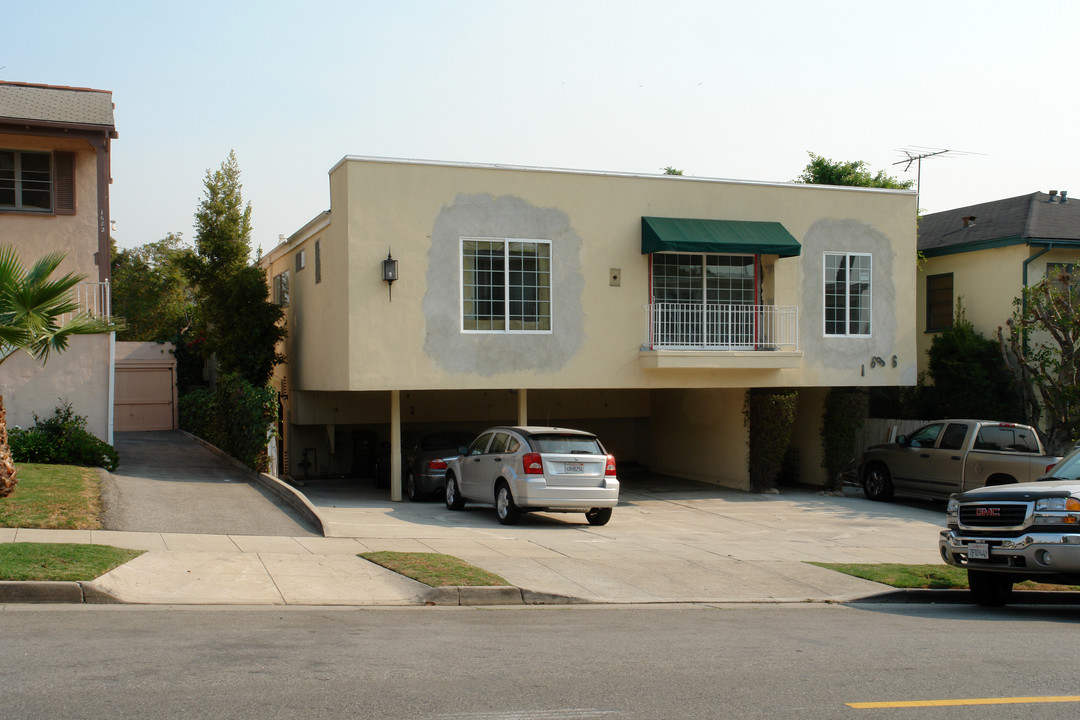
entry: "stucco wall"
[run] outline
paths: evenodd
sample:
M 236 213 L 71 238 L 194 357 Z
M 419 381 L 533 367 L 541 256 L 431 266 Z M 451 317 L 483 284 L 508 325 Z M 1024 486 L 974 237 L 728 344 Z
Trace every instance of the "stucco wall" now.
M 87 418 L 87 429 L 100 439 L 109 441 L 110 395 L 111 374 L 108 362 L 111 336 L 107 335 L 73 337 L 66 353 L 51 356 L 44 367 L 26 353 L 20 352 L 12 356 L 0 366 L 0 392 L 3 396 L 9 425 L 17 425 L 24 428 L 34 425 L 34 413 L 43 419 L 52 415 L 55 408 L 64 402 L 70 403 L 75 413 Z
M 652 391 L 649 449 L 651 469 L 655 472 L 743 490 L 749 490 L 748 465 L 748 431 L 743 421 L 744 390 L 739 389 L 677 389 Z
M 967 319 L 987 338 L 995 338 L 998 327 L 1003 327 L 1013 312 L 1013 301 L 1021 295 L 1023 284 L 1023 262 L 1040 252 L 1041 248 L 1024 245 L 1015 245 L 1005 247 L 926 258 L 919 266 L 916 316 L 919 362 L 919 372 L 925 372 L 928 364 L 928 351 L 935 333 L 926 333 L 927 279 L 931 275 L 953 273 L 954 311 L 956 299 L 962 300 Z M 1080 252 L 1073 250 L 1051 250 L 1031 261 L 1028 267 L 1028 284 L 1032 286 L 1044 278 L 1048 263 L 1067 263 L 1080 264 Z
M 53 354 L 45 367 L 24 354 L 17 354 L 0 365 L 0 390 L 3 394 L 10 424 L 26 427 L 33 424 L 33 413 L 43 417 L 50 415 L 61 400 L 70 402 L 75 412 L 88 418 L 88 429 L 101 439 L 109 440 L 109 421 L 111 413 L 110 335 L 74 337 L 67 351 L 59 355 Z M 0 134 L 0 148 L 29 150 L 70 151 L 76 154 L 75 178 L 76 214 L 0 213 L 0 245 L 15 247 L 24 266 L 29 267 L 47 252 L 62 251 L 66 257 L 54 276 L 59 277 L 70 272 L 86 276 L 86 281 L 97 281 L 100 273 L 94 257 L 98 249 L 98 216 L 97 159 L 95 150 L 83 140 Z
M 306 346 L 294 377 L 300 389 L 331 390 L 607 387 L 611 388 L 718 387 L 911 384 L 915 378 L 915 342 L 911 303 L 914 293 L 914 196 L 906 193 L 856 191 L 806 186 L 757 185 L 660 177 L 639 177 L 347 160 L 331 171 L 332 222 L 323 246 L 324 286 L 309 304 L 336 320 L 315 320 L 298 304 L 309 302 L 294 280 L 291 312 Z M 800 306 L 801 365 L 796 369 L 652 370 L 642 368 L 637 355 L 646 338 L 644 305 L 648 302 L 648 257 L 640 253 L 640 217 L 645 215 L 779 221 L 805 246 L 802 257 L 775 260 L 766 283 L 777 304 Z M 551 240 L 552 246 L 554 320 L 550 335 L 474 334 L 460 332 L 460 238 L 464 236 Z M 873 337 L 868 339 L 823 338 L 821 254 L 826 250 L 874 252 Z M 400 278 L 394 285 L 392 301 L 379 269 L 388 249 L 399 262 Z M 868 364 L 875 355 L 890 361 L 871 372 Z M 612 267 L 622 274 L 618 287 L 608 281 Z M 344 316 L 348 327 L 331 338 Z

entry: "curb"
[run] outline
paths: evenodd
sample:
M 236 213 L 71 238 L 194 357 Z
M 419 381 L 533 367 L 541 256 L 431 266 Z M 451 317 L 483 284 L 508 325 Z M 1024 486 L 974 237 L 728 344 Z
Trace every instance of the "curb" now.
M 425 605 L 450 606 L 522 605 L 547 605 L 590 604 L 589 601 L 573 597 L 532 591 L 514 586 L 443 586 L 433 588 L 420 596 L 421 603 Z
M 122 604 L 121 600 L 89 583 L 70 581 L 0 581 L 0 604 L 17 603 L 52 604 L 64 603 L 71 604 Z

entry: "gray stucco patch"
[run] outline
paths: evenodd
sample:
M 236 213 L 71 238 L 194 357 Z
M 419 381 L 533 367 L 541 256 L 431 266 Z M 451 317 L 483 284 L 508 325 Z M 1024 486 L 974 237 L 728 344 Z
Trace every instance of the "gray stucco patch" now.
M 580 266 L 581 239 L 575 234 L 565 213 L 555 208 L 537 208 L 516 196 L 463 195 L 458 196 L 439 213 L 432 230 L 423 308 L 426 320 L 425 353 L 447 372 L 472 373 L 485 376 L 522 370 L 550 372 L 560 369 L 582 347 L 584 339 L 584 317 L 582 303 L 584 279 Z M 541 239 L 551 241 L 552 285 L 552 332 L 548 334 L 495 333 L 465 333 L 461 331 L 460 241 L 462 237 Z
M 895 305 L 895 287 L 892 279 L 896 259 L 889 239 L 870 225 L 856 220 L 830 220 L 818 220 L 809 228 L 803 241 L 802 288 L 800 303 L 809 322 L 800 321 L 800 347 L 821 347 L 824 367 L 849 369 L 868 363 L 875 355 L 891 363 L 891 356 L 898 353 Z M 824 337 L 824 252 L 847 252 L 868 253 L 872 255 L 872 295 L 871 338 Z M 911 362 L 913 358 L 901 358 L 901 362 Z

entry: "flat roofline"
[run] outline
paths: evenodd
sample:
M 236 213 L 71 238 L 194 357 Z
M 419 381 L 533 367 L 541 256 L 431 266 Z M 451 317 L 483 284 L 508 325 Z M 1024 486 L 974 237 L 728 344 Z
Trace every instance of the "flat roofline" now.
M 758 181 L 718 178 L 589 170 L 516 165 L 394 158 L 374 156 L 346 155 L 327 171 L 329 175 L 346 163 L 352 161 L 374 163 L 496 170 L 521 171 L 576 175 L 663 180 L 670 181 L 720 183 L 767 187 L 808 188 L 848 192 L 863 192 L 906 195 L 916 195 L 916 190 L 906 190 L 796 183 L 792 182 Z

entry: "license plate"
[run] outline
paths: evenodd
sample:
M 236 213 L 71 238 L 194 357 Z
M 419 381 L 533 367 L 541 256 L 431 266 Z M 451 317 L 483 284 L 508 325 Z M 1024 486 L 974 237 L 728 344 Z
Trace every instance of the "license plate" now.
M 564 468 L 564 473 L 584 473 L 584 468 L 583 463 L 576 463 L 566 462 Z
M 971 543 L 967 545 L 969 560 L 989 560 L 989 547 L 988 543 Z

